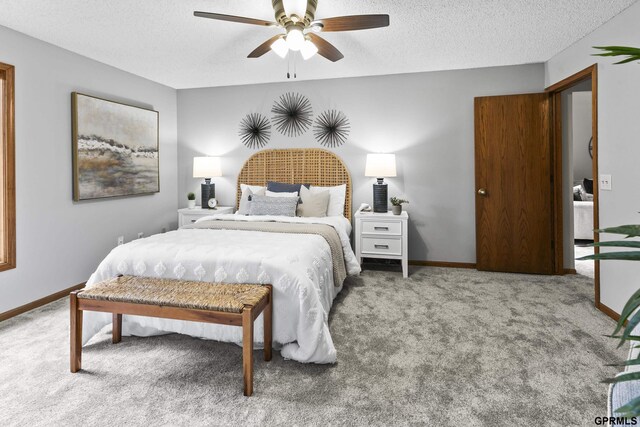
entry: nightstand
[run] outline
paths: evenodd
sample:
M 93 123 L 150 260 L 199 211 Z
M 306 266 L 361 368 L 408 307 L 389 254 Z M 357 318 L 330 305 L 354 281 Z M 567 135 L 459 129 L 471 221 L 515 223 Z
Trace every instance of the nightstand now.
M 207 216 L 219 214 L 234 214 L 234 208 L 232 207 L 219 206 L 214 209 L 204 209 L 200 207 L 197 207 L 193 209 L 185 208 L 178 210 L 178 227 L 180 227 L 193 223 L 198 219 Z
M 355 214 L 355 238 L 356 256 L 359 262 L 362 263 L 362 258 L 400 259 L 402 263 L 403 277 L 408 278 L 408 214 L 404 210 L 401 215 L 394 215 L 390 212 L 382 213 L 362 212 L 360 211 Z

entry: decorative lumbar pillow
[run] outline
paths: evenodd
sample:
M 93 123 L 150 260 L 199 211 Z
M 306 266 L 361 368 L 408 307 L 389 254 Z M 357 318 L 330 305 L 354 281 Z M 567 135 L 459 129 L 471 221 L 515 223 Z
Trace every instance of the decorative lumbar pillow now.
M 297 210 L 297 215 L 301 217 L 326 217 L 330 198 L 330 190 L 320 191 L 315 193 L 303 186 L 301 187 L 300 196 L 302 200 L 302 204 L 299 204 Z
M 267 190 L 273 192 L 285 193 L 296 192 L 299 196 L 301 186 L 305 186 L 305 187 L 309 188 L 310 184 L 292 184 L 279 182 L 267 181 Z
M 298 197 L 274 197 L 254 195 L 252 198 L 249 210 L 249 215 L 265 215 L 286 216 L 291 217 L 295 216 L 297 204 L 298 204 Z
M 274 192 L 267 190 L 266 189 L 265 195 L 269 197 L 295 197 L 296 199 L 300 195 L 296 192 Z
M 327 210 L 327 216 L 344 216 L 344 212 L 346 196 L 346 184 L 341 185 L 329 187 L 311 186 L 310 189 L 312 193 L 316 193 L 328 190 L 330 194 L 329 204 Z
M 238 211 L 236 212 L 240 215 L 249 215 L 250 207 L 252 203 L 253 197 L 260 196 L 264 196 L 266 191 L 264 187 L 260 187 L 254 191 L 252 190 L 250 186 L 245 186 L 242 192 Z M 241 184 L 241 187 L 245 184 Z

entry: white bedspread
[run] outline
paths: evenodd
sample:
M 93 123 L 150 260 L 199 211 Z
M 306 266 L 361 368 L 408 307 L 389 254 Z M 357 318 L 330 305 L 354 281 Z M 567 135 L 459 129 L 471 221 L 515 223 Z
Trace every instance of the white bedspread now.
M 274 290 L 273 336 L 275 347 L 281 346 L 282 357 L 302 362 L 331 363 L 336 362 L 336 352 L 328 327 L 328 314 L 334 299 L 343 286 L 334 286 L 329 245 L 320 235 L 294 234 L 231 230 L 181 229 L 136 240 L 117 247 L 104 259 L 88 281 L 87 287 L 119 274 L 231 283 L 272 283 Z M 123 316 L 123 335 L 148 336 L 174 332 L 202 338 L 242 344 L 242 332 L 240 327 L 135 316 Z M 328 224 L 335 228 L 341 239 L 348 275 L 357 275 L 360 271 L 360 267 L 350 246 L 349 237 L 352 225 L 343 217 L 312 218 L 254 217 L 234 215 L 214 215 L 219 219 L 245 221 L 279 221 Z M 111 315 L 97 312 L 84 312 L 83 344 L 111 322 Z M 257 346 L 262 346 L 263 325 L 261 316 L 255 321 L 255 338 Z

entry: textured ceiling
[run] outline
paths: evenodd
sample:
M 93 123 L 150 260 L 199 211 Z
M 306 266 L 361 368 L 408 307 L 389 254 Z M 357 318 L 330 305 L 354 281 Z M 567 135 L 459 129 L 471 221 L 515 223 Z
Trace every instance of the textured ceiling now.
M 426 0 L 392 1 L 319 0 L 316 18 L 366 13 L 389 13 L 391 24 L 388 28 L 342 33 L 324 33 L 324 37 L 344 53 L 345 58 L 334 64 L 317 55 L 308 61 L 297 61 L 297 80 L 347 77 L 482 67 L 543 62 L 581 38 L 635 2 L 637 0 Z M 216 21 L 193 17 L 193 10 L 199 10 L 274 20 L 270 0 L 0 0 L 0 24 L 105 63 L 175 88 L 184 88 L 286 81 L 287 63 L 271 52 L 258 59 L 246 59 L 247 54 L 264 41 L 277 33 L 277 29 Z

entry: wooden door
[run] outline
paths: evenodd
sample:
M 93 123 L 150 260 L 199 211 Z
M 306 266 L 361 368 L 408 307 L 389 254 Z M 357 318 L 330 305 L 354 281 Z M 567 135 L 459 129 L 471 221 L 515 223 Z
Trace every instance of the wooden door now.
M 554 274 L 553 223 L 551 100 L 548 94 L 517 95 L 475 98 L 475 164 L 476 186 L 476 248 L 477 266 L 479 270 L 544 274 Z

